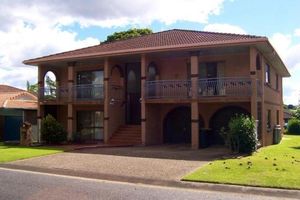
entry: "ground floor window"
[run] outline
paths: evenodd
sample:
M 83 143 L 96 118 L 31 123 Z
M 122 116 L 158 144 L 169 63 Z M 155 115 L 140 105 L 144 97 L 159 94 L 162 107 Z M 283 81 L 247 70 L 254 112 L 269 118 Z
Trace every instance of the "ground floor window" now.
M 267 110 L 267 129 L 270 129 L 271 127 L 271 110 Z
M 77 114 L 77 131 L 80 135 L 82 140 L 103 140 L 104 131 L 103 122 L 103 112 L 101 111 L 78 111 Z

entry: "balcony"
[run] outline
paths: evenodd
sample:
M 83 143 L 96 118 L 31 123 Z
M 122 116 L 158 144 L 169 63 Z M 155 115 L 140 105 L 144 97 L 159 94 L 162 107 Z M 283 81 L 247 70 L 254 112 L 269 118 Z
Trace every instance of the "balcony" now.
M 57 102 L 62 103 L 70 101 L 73 102 L 95 101 L 98 102 L 98 101 L 102 101 L 104 97 L 104 92 L 103 84 L 84 84 L 80 85 L 73 85 L 72 87 L 64 86 L 59 86 L 55 88 L 45 87 L 43 87 L 39 88 L 39 100 L 43 102 Z
M 145 96 L 146 99 L 187 99 L 191 97 L 191 81 L 189 80 L 158 80 L 156 81 L 146 81 L 146 85 Z
M 198 87 L 197 96 L 199 100 L 203 99 L 221 97 L 226 97 L 239 98 L 250 97 L 252 93 L 251 79 L 247 77 L 221 77 L 223 78 L 198 79 Z M 147 81 L 145 87 L 146 92 L 145 97 L 147 100 L 164 99 L 168 100 L 177 99 L 184 99 L 186 100 L 191 99 L 192 94 L 191 81 L 189 80 L 157 80 L 155 81 Z M 257 85 L 258 89 L 258 96 L 260 93 L 259 80 Z

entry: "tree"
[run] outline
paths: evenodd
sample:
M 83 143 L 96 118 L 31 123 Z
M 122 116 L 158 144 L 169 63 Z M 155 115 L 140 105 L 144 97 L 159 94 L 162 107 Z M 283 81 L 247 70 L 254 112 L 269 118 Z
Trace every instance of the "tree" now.
M 37 94 L 38 90 L 38 84 L 37 83 L 35 84 L 30 84 L 30 83 L 28 80 L 26 84 L 27 86 L 27 91 L 32 93 Z
M 292 114 L 293 117 L 299 120 L 300 120 L 300 107 L 298 107 L 298 109 L 297 107 L 295 111 L 294 109 L 294 112 Z
M 153 33 L 151 29 L 147 28 L 139 29 L 134 28 L 126 31 L 116 32 L 108 36 L 105 42 L 110 42 L 114 41 L 127 39 L 136 37 L 146 35 Z
M 297 106 L 295 106 L 291 104 L 290 104 L 286 106 L 288 107 L 287 108 L 292 110 L 297 108 L 295 107 Z

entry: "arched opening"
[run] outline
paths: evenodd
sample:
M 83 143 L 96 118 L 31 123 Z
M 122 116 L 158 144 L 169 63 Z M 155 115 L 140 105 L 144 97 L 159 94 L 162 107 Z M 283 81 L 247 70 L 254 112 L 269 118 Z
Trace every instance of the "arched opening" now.
M 259 54 L 257 54 L 256 57 L 256 70 L 261 70 L 261 59 Z
M 157 72 L 158 74 L 157 70 L 157 67 L 155 63 L 153 62 L 151 62 L 148 67 L 147 79 L 148 81 L 152 81 L 156 80 Z
M 228 125 L 231 118 L 237 115 L 242 114 L 246 115 L 250 115 L 250 113 L 245 109 L 241 107 L 237 106 L 228 106 L 223 108 L 222 108 L 215 112 L 215 114 L 211 117 L 210 122 L 210 127 L 212 130 L 212 141 L 210 141 L 214 144 L 224 144 L 224 140 L 222 136 L 220 135 L 220 131 L 224 126 L 225 130 L 228 129 Z
M 53 99 L 57 98 L 57 80 L 56 76 L 53 71 L 49 71 L 45 74 L 44 79 L 44 98 L 47 99 Z
M 163 127 L 164 125 L 164 132 L 163 136 L 164 143 L 169 143 L 173 144 L 180 143 L 191 143 L 191 111 L 190 107 L 184 106 L 180 107 L 178 107 L 170 111 L 165 117 Z
M 155 63 L 153 62 L 151 62 L 148 67 L 147 77 L 147 81 L 154 81 L 156 80 L 157 72 L 157 68 Z M 156 85 L 154 84 L 149 84 L 147 88 L 149 90 L 147 91 L 149 96 L 155 96 L 156 90 Z

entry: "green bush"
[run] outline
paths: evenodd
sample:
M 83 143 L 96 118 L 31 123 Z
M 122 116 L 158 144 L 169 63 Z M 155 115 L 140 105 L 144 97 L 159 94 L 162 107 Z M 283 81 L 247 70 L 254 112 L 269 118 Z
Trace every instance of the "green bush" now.
M 228 130 L 226 131 L 225 132 L 223 128 L 222 135 L 226 137 L 225 138 L 226 143 L 231 149 L 232 150 L 241 153 L 246 153 L 250 154 L 254 152 L 257 148 L 257 140 L 255 130 L 255 120 L 245 115 L 237 115 L 231 119 L 229 123 Z
M 295 118 L 291 119 L 288 121 L 287 130 L 289 134 L 300 134 L 300 120 Z
M 67 134 L 62 125 L 59 123 L 57 121 L 53 116 L 49 115 L 47 115 L 42 121 L 41 132 L 42 140 L 49 144 L 58 144 L 66 141 L 67 139 Z

